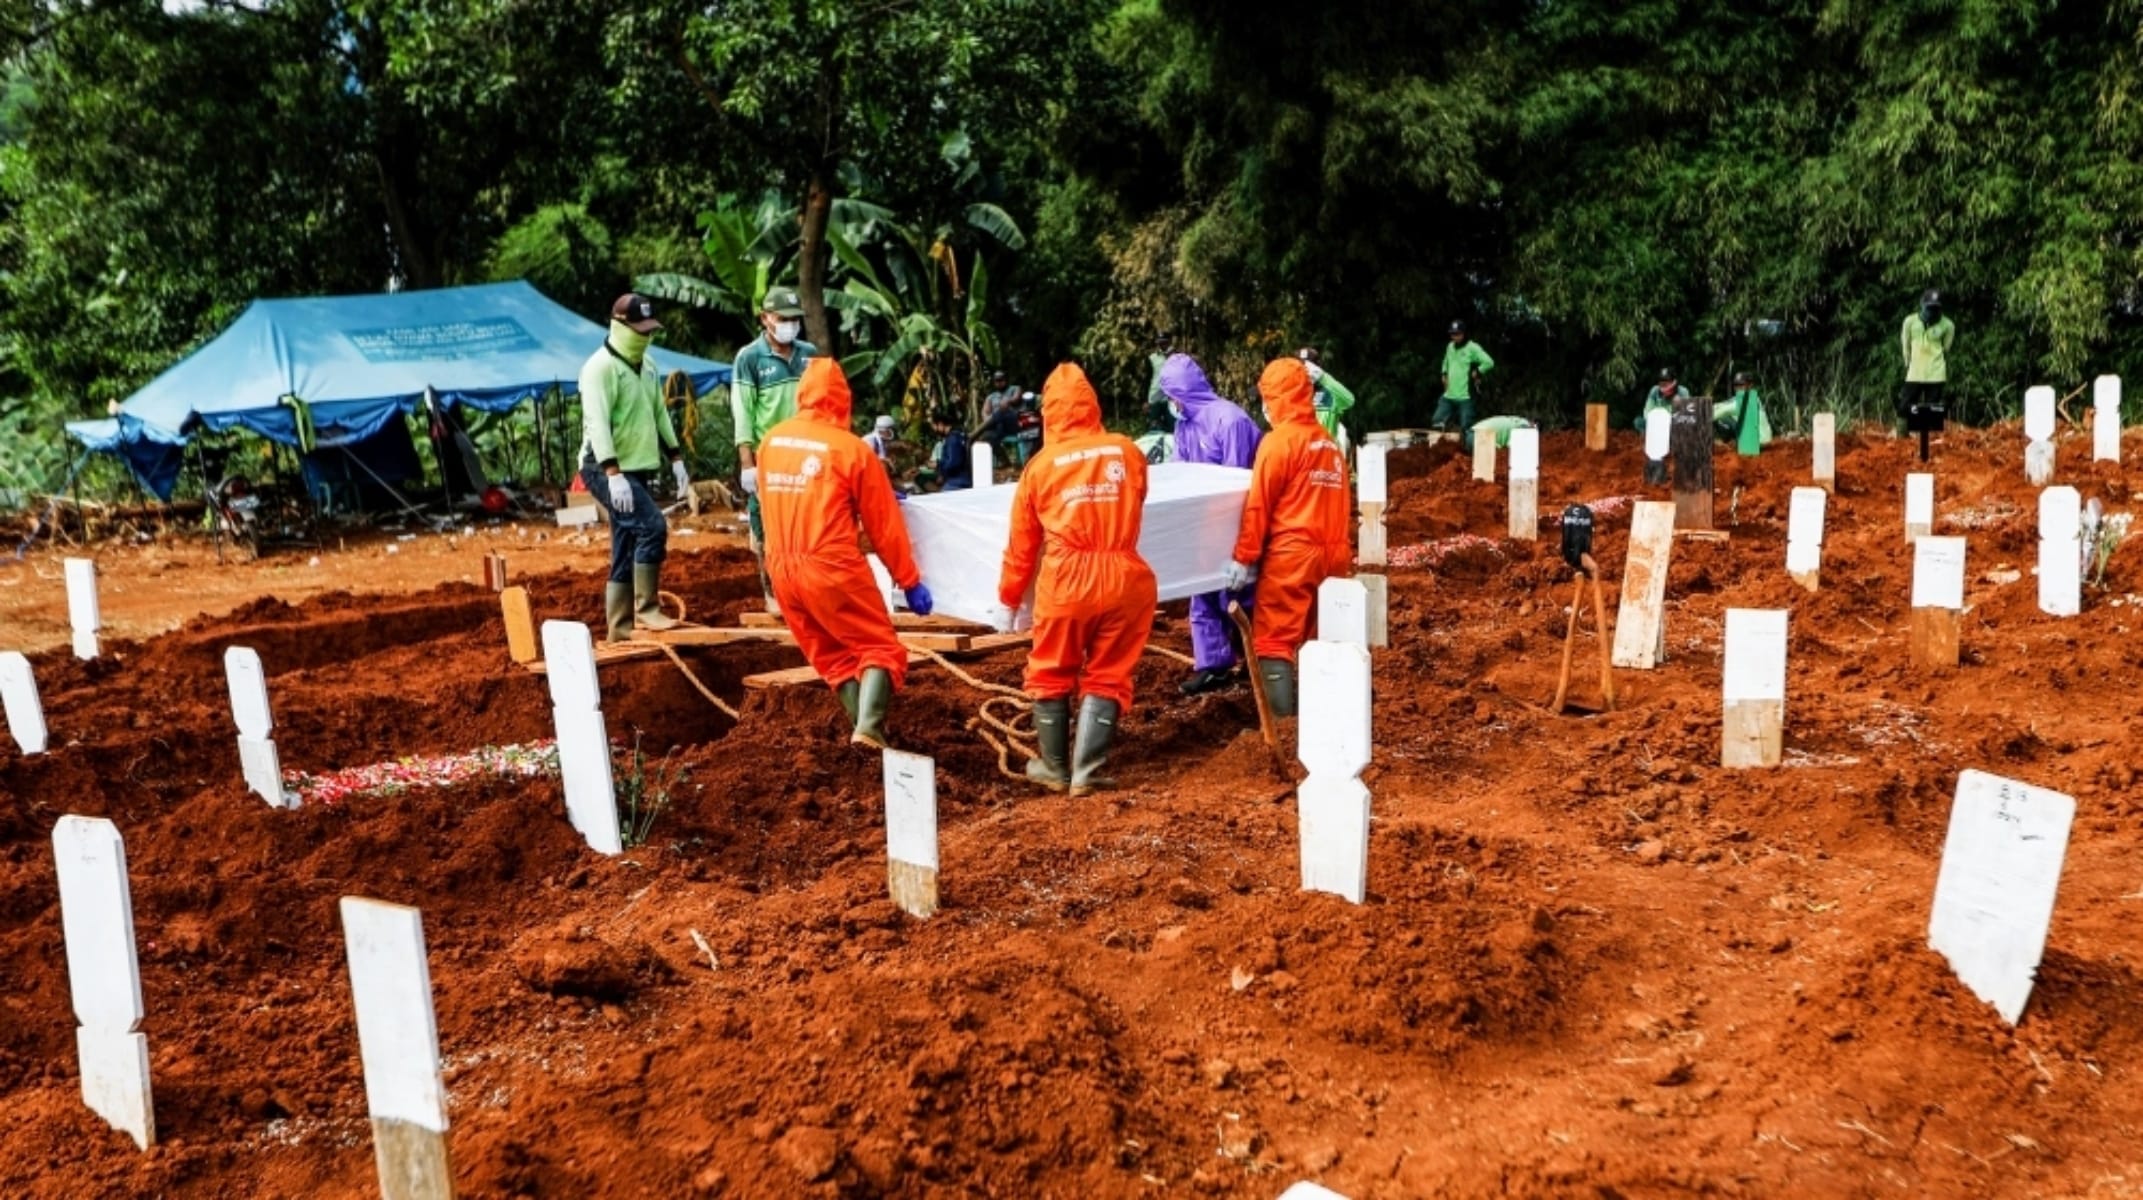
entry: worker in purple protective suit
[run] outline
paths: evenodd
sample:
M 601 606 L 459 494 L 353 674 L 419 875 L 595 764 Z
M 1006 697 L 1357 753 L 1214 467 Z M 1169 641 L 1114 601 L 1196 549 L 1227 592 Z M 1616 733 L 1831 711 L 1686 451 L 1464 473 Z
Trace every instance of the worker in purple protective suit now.
M 1248 469 L 1253 465 L 1262 430 L 1240 406 L 1217 394 L 1194 358 L 1180 353 L 1169 356 L 1160 369 L 1158 384 L 1177 420 L 1173 435 L 1174 461 L 1209 464 Z M 1180 686 L 1183 694 L 1194 695 L 1226 688 L 1240 679 L 1236 668 L 1241 658 L 1231 638 L 1233 627 L 1227 611 L 1231 598 L 1250 608 L 1251 592 L 1247 588 L 1237 594 L 1223 591 L 1196 596 L 1191 602 L 1190 617 L 1194 654 L 1194 673 Z

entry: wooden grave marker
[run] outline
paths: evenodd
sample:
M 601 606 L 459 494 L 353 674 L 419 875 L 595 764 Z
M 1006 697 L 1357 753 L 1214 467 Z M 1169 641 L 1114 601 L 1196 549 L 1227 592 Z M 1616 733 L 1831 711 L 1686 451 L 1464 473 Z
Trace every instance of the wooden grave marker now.
M 1647 670 L 1657 668 L 1666 658 L 1664 603 L 1672 547 L 1675 506 L 1667 501 L 1640 501 L 1634 504 L 1611 659 L 1613 666 Z
M 939 847 L 934 758 L 888 749 L 883 751 L 883 785 L 885 794 L 889 891 L 896 906 L 918 919 L 928 919 L 939 910 Z
M 2082 559 L 2081 500 L 2076 488 L 2068 486 L 2055 486 L 2042 490 L 2039 499 L 2038 603 L 2042 611 L 2052 616 L 2069 617 L 2080 615 Z
M 72 557 L 64 559 L 63 567 L 72 637 L 72 649 L 78 660 L 93 660 L 100 654 L 99 635 L 101 628 L 101 608 L 95 564 L 92 559 Z
M 1358 905 L 1365 900 L 1371 794 L 1359 776 L 1370 760 L 1372 749 L 1370 656 L 1365 645 L 1314 640 L 1300 650 L 1301 697 L 1297 757 L 1310 774 L 1297 788 L 1303 890 L 1335 893 Z
M 1389 644 L 1389 620 L 1388 616 L 1389 596 L 1388 579 L 1384 574 L 1365 573 L 1355 576 L 1364 588 L 1367 603 L 1368 645 L 1372 648 L 1387 648 Z
M 1796 487 L 1791 494 L 1786 565 L 1789 576 L 1811 594 L 1819 590 L 1821 551 L 1824 532 L 1827 491 L 1818 487 Z
M 486 553 L 483 557 L 485 586 L 491 591 L 503 593 L 507 586 L 507 573 L 506 560 L 504 554 L 494 551 Z
M 1646 463 L 1643 480 L 1647 486 L 1658 486 L 1668 483 L 1667 462 L 1671 449 L 1672 414 L 1668 409 L 1651 409 L 1644 414 L 1644 448 Z
M 1915 552 L 1910 636 L 1912 660 L 1918 665 L 1931 668 L 1950 668 L 1958 665 L 1967 540 L 1962 537 L 1928 537 L 1915 541 Z
M 1920 538 L 1932 535 L 1935 516 L 1935 477 L 1930 473 L 1911 473 L 1906 476 L 1904 516 L 1905 536 L 1909 546 Z
M 0 652 L 0 711 L 4 711 L 5 722 L 20 754 L 26 756 L 46 753 L 49 733 L 42 710 L 32 667 L 27 658 L 18 651 Z
M 1698 397 L 1684 393 L 1678 395 L 1674 403 L 1670 439 L 1676 530 L 1709 530 L 1713 528 L 1713 428 L 1707 405 Z
M 2027 1004 L 2044 950 L 2075 809 L 2075 800 L 2068 795 L 1969 769 L 1960 773 L 1935 888 L 1928 934 L 1929 946 L 1946 957 L 1960 981 L 2014 1026 Z
M 2027 389 L 2025 398 L 2024 431 L 2028 440 L 2025 455 L 2026 479 L 2035 486 L 2044 486 L 2051 483 L 2055 473 L 2056 457 L 2054 444 L 2056 399 L 2054 389 L 2046 385 L 2038 385 Z
M 225 651 L 227 686 L 238 735 L 239 753 L 243 776 L 249 789 L 274 808 L 298 808 L 298 795 L 283 788 L 278 749 L 272 739 L 272 718 L 265 681 L 265 672 L 257 652 L 249 647 L 232 646 Z
M 1531 541 L 1538 540 L 1539 528 L 1538 502 L 1539 462 L 1539 431 L 1534 428 L 1521 428 L 1510 431 L 1509 458 L 1509 506 L 1508 535 L 1514 539 Z
M 1498 450 L 1497 440 L 1492 434 L 1484 438 L 1479 431 L 1468 431 L 1468 436 L 1472 436 L 1473 480 L 1495 482 Z
M 454 1193 L 447 1143 L 448 1107 L 440 1060 L 435 1013 L 421 914 L 416 908 L 346 895 L 340 904 L 369 1116 L 375 1143 L 375 1160 L 383 1200 L 451 1200 Z
M 1588 451 L 1604 452 L 1608 445 L 1608 406 L 1604 404 L 1588 403 L 1585 407 L 1585 447 Z
M 1356 481 L 1360 520 L 1356 561 L 1360 566 L 1386 566 L 1388 550 L 1383 516 L 1388 498 L 1387 469 L 1387 448 L 1379 443 L 1362 446 L 1357 452 Z
M 138 1031 L 144 1012 L 125 852 L 118 829 L 106 819 L 69 815 L 56 822 L 53 840 L 66 957 L 73 1008 L 78 1023 L 77 1042 L 83 1103 L 146 1150 L 156 1139 L 147 1037 Z
M 2093 382 L 2093 431 L 2094 461 L 2120 462 L 2122 425 L 2121 409 L 2122 387 L 2120 377 L 2116 375 L 2100 375 Z
M 1369 618 L 1367 589 L 1359 579 L 1332 576 L 1322 581 L 1318 590 L 1317 621 L 1317 641 L 1341 642 L 1367 647 L 1369 643 Z
M 615 799 L 615 781 L 600 696 L 592 636 L 586 624 L 553 620 L 544 622 L 542 634 L 547 680 L 552 700 L 565 804 L 570 822 L 596 852 L 612 856 L 623 852 Z
M 529 597 L 525 587 L 509 586 L 501 592 L 503 616 L 511 659 L 517 664 L 526 665 L 540 661 L 540 650 Z
M 1836 491 L 1836 459 L 1835 455 L 1836 417 L 1834 413 L 1815 413 L 1811 420 L 1812 476 L 1814 484 L 1828 491 Z
M 1725 615 L 1721 766 L 1726 768 L 1777 767 L 1782 760 L 1782 737 L 1787 655 L 1788 615 L 1786 610 L 1729 609 Z

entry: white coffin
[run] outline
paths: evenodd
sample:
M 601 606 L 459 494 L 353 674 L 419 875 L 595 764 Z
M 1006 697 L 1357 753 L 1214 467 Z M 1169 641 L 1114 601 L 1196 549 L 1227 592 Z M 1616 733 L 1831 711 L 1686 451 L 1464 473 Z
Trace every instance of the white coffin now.
M 1151 467 L 1140 541 L 1140 553 L 1155 573 L 1162 602 L 1221 590 L 1222 571 L 1231 556 L 1251 475 L 1249 470 L 1200 464 L 1168 463 Z M 1013 486 L 915 496 L 901 506 L 916 557 L 938 614 L 995 625 L 1002 612 L 995 593 L 1009 536 Z M 1031 624 L 1031 607 L 1022 607 L 1013 627 L 1023 630 Z

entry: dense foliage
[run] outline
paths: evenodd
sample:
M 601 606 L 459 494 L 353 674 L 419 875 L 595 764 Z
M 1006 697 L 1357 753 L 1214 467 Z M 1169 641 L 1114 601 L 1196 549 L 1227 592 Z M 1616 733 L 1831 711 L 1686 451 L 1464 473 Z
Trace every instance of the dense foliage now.
M 1971 420 L 2012 412 L 2026 384 L 2070 386 L 2138 360 L 2143 3 L 2034 0 L 1398 0 L 1371 6 L 1307 6 L 1262 0 L 716 0 L 193 0 L 0 0 L 0 473 L 0 487 L 50 486 L 58 420 L 102 412 L 261 295 L 368 290 L 523 276 L 588 314 L 639 280 L 667 296 L 673 343 L 725 355 L 752 332 L 752 304 L 770 282 L 803 287 L 811 333 L 853 362 L 871 405 L 895 404 L 926 349 L 932 394 L 972 401 L 977 372 L 994 359 L 1031 387 L 1057 356 L 1079 354 L 1126 416 L 1135 411 L 1155 334 L 1168 329 L 1240 397 L 1264 358 L 1314 343 L 1384 423 L 1422 414 L 1434 397 L 1446 323 L 1463 318 L 1501 363 L 1487 402 L 1565 420 L 1588 395 L 1628 407 L 1662 364 L 1709 391 L 1734 367 L 1754 369 L 1795 426 L 1817 405 L 1879 416 L 1900 381 L 1896 330 L 1922 288 L 1941 287 L 1961 331 L 1951 381 Z

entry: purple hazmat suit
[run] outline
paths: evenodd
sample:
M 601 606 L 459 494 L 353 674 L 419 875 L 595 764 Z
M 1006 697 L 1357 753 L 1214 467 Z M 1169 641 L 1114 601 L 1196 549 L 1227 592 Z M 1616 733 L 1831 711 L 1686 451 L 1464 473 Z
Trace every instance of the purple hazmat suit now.
M 1174 432 L 1175 461 L 1201 463 L 1248 469 L 1253 466 L 1262 431 L 1244 409 L 1217 394 L 1200 366 L 1188 355 L 1176 354 L 1169 357 L 1159 372 L 1159 388 L 1181 413 Z M 1194 597 L 1189 610 L 1196 670 L 1225 669 L 1237 663 L 1237 653 L 1230 639 L 1231 623 L 1227 614 L 1229 593 L 1217 592 Z M 1251 605 L 1251 592 L 1247 589 L 1235 597 L 1247 610 Z

